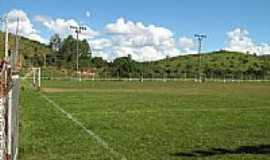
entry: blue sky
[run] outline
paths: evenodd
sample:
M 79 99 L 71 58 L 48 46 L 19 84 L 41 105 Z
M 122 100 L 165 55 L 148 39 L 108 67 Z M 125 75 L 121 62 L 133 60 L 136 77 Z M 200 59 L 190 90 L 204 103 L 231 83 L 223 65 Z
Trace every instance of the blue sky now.
M 217 50 L 226 47 L 228 39 L 227 33 L 236 28 L 248 31 L 250 34 L 245 36 L 252 37 L 252 41 L 258 43 L 265 43 L 269 44 L 270 40 L 270 22 L 269 18 L 270 12 L 269 8 L 270 4 L 270 0 L 183 0 L 110 0 L 26 0 L 0 0 L 0 15 L 13 9 L 20 9 L 27 13 L 31 20 L 37 15 L 43 15 L 54 19 L 58 18 L 69 19 L 73 19 L 89 26 L 95 30 L 103 30 L 108 23 L 114 23 L 118 18 L 123 17 L 127 20 L 135 22 L 141 22 L 147 26 L 152 24 L 169 29 L 174 35 L 175 39 L 186 36 L 191 38 L 196 33 L 203 33 L 209 35 L 205 47 L 206 51 Z M 35 21 L 31 21 L 32 22 L 43 37 L 47 38 L 52 34 Z M 90 18 L 85 15 L 88 10 L 91 14 Z

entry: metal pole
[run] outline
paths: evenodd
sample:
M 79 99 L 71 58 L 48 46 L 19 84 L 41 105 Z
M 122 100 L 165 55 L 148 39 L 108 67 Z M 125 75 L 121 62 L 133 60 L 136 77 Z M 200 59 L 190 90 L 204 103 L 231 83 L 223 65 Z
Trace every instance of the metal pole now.
M 200 73 L 199 77 L 199 81 L 202 82 L 202 57 L 201 53 L 202 43 L 202 39 L 200 38 L 198 38 L 199 42 L 199 48 L 198 52 L 200 56 L 199 61 L 200 61 L 199 64 L 199 69 L 200 67 L 199 71 L 199 75 Z
M 6 159 L 6 129 L 5 125 L 7 124 L 5 124 L 6 118 L 6 108 L 5 110 L 6 102 L 6 98 L 7 97 L 4 96 L 0 97 L 0 136 L 1 134 L 0 143 L 1 146 L 0 151 L 0 160 L 2 160 Z
M 198 54 L 199 53 L 200 55 L 202 48 L 202 38 L 198 38 L 199 42 Z
M 34 67 L 33 72 L 33 83 L 35 87 L 36 84 L 36 71 Z
M 10 89 L 10 91 L 8 93 L 8 155 L 11 156 L 12 156 L 12 115 L 13 117 L 12 110 L 12 93 L 13 95 L 12 91 L 14 90 Z
M 8 61 L 8 55 L 9 45 L 8 44 L 9 40 L 9 36 L 8 23 L 8 18 L 6 15 L 5 20 L 5 60 Z
M 38 68 L 38 87 L 41 88 L 41 68 Z
M 19 17 L 17 20 L 16 35 L 15 46 L 16 44 L 15 50 L 15 54 L 13 60 L 13 67 L 12 68 L 16 70 L 17 70 L 17 64 L 18 66 L 17 62 L 18 64 L 19 50 L 19 24 L 20 26 L 19 21 Z
M 79 52 L 79 31 L 77 28 L 76 33 L 77 33 L 77 37 L 76 50 L 77 54 L 76 57 L 77 61 L 76 59 L 77 62 L 77 66 L 76 68 L 77 70 L 77 74 L 79 74 L 79 54 L 78 56 Z
M 87 30 L 87 29 L 86 27 L 76 26 L 70 26 L 71 29 L 74 29 L 77 37 L 75 38 L 77 38 L 76 49 L 76 70 L 78 79 L 81 81 L 81 75 L 79 73 L 79 34 L 80 34 L 82 30 Z
M 13 114 L 15 115 L 15 122 L 13 122 L 15 135 L 14 138 L 15 139 L 14 142 L 13 150 L 14 150 L 13 160 L 17 160 L 18 159 L 19 145 L 19 90 L 20 86 L 19 81 L 20 78 L 18 73 L 17 75 L 14 75 L 13 74 L 12 79 L 14 82 L 13 91 L 14 89 L 13 96 L 14 94 L 13 100 L 15 101 L 13 109 L 14 110 Z
M 201 70 L 202 62 L 202 57 L 201 53 L 202 49 L 202 43 L 203 39 L 205 39 L 208 37 L 205 35 L 199 34 L 195 34 L 195 36 L 198 40 L 199 44 L 198 49 L 198 53 L 200 57 L 199 58 L 199 81 L 202 82 L 202 68 Z
M 9 37 L 8 22 L 8 16 L 6 16 L 5 19 L 5 33 L 6 31 L 5 36 L 5 61 L 8 62 L 9 62 L 9 58 L 7 57 L 9 57 L 8 53 L 9 49 L 9 43 L 8 45 L 9 41 Z M 9 86 L 7 86 L 8 84 L 8 72 L 9 71 L 5 70 L 5 84 L 7 88 Z

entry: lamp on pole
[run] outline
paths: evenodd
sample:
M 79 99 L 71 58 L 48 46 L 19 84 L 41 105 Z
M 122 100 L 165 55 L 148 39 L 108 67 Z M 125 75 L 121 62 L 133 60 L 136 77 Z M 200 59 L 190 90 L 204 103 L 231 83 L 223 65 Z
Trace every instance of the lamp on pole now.
M 207 38 L 207 35 L 199 34 L 195 34 L 194 37 L 198 39 L 198 54 L 200 55 L 200 59 L 199 62 L 200 60 L 199 64 L 200 62 L 199 66 L 200 70 L 199 73 L 200 71 L 199 75 L 200 73 L 199 79 L 200 77 L 199 81 L 202 82 L 202 68 L 201 70 L 202 64 L 202 57 L 201 53 L 202 49 L 202 41 Z
M 76 69 L 78 75 L 79 73 L 79 34 L 83 32 L 81 31 L 86 31 L 87 29 L 86 27 L 78 26 L 70 26 L 70 29 L 74 30 L 76 34 L 77 43 L 76 44 Z

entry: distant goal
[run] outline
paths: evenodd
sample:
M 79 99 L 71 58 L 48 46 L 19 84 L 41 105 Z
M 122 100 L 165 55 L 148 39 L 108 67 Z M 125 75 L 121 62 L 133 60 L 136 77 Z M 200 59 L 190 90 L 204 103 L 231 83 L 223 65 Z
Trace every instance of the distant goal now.
M 35 88 L 40 89 L 41 87 L 41 68 L 32 68 L 32 83 L 34 87 Z

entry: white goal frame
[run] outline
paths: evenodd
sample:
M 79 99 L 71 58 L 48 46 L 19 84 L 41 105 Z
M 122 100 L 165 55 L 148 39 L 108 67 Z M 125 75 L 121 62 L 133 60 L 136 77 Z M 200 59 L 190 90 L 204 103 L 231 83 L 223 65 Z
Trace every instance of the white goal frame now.
M 32 68 L 33 78 L 33 82 L 32 82 L 34 87 L 42 88 L 41 87 L 41 68 L 40 67 L 38 68 Z

